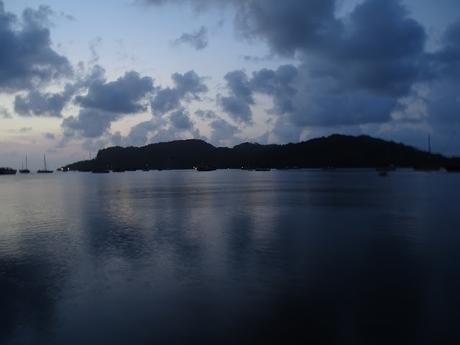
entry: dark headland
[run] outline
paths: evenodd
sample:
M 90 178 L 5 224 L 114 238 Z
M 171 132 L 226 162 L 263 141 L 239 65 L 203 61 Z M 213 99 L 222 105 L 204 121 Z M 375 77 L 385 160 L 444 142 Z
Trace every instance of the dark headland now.
M 166 169 L 189 169 L 199 166 L 210 167 L 218 169 L 265 168 L 287 169 L 304 168 L 374 168 L 391 166 L 408 168 L 435 169 L 460 166 L 460 158 L 449 158 L 439 154 L 433 154 L 399 143 L 382 140 L 367 136 L 351 136 L 335 134 L 294 144 L 278 145 L 262 145 L 254 143 L 243 143 L 232 148 L 222 147 L 216 147 L 204 141 L 194 139 L 152 144 L 141 147 L 111 147 L 99 151 L 95 159 L 77 162 L 63 167 L 63 171 L 120 171 Z

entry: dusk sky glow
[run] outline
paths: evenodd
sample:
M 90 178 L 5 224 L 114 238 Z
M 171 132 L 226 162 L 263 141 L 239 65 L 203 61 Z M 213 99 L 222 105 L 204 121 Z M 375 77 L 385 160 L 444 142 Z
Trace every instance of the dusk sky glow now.
M 241 142 L 280 143 L 294 142 L 333 133 L 364 134 L 406 143 L 425 149 L 427 136 L 431 134 L 434 150 L 449 155 L 460 155 L 460 2 L 455 0 L 114 0 L 109 2 L 101 0 L 0 0 L 0 166 L 18 167 L 26 153 L 32 169 L 39 167 L 44 152 L 53 167 L 84 159 L 101 148 L 116 145 L 126 146 L 189 138 L 201 138 L 215 145 L 232 146 Z

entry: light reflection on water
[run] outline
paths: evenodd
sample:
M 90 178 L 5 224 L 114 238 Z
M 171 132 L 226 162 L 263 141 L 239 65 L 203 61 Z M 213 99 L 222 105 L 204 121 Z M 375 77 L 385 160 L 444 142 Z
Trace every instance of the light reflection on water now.
M 387 344 L 392 343 L 416 344 L 459 343 L 455 328 L 459 318 L 460 256 L 458 249 L 460 243 L 458 205 L 459 175 L 399 172 L 382 179 L 374 172 L 275 171 L 271 172 L 221 171 L 200 174 L 189 170 L 104 175 L 78 174 L 2 177 L 0 183 L 0 344 L 52 344 L 233 343 Z

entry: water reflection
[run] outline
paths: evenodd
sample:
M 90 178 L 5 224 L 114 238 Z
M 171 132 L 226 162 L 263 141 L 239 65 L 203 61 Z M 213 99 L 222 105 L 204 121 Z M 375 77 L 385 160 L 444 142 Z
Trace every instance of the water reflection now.
M 460 303 L 457 293 L 460 283 L 459 224 L 455 202 L 460 179 L 454 175 L 403 173 L 393 174 L 390 179 L 380 179 L 373 173 L 278 172 L 258 173 L 217 171 L 212 173 L 164 172 L 113 174 L 106 176 L 75 174 L 0 180 L 0 316 L 0 344 L 25 344 L 35 343 L 58 344 L 106 343 L 115 344 L 187 343 L 212 344 L 297 343 L 320 344 L 455 344 L 459 341 L 455 329 Z

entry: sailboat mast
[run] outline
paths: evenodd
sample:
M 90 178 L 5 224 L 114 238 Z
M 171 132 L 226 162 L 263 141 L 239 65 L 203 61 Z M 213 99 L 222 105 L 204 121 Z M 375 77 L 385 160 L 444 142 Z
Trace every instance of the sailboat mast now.
M 44 170 L 47 171 L 46 154 L 45 156 L 44 154 Z
M 28 160 L 27 155 L 26 153 L 25 162 L 25 167 L 27 171 L 28 168 Z

